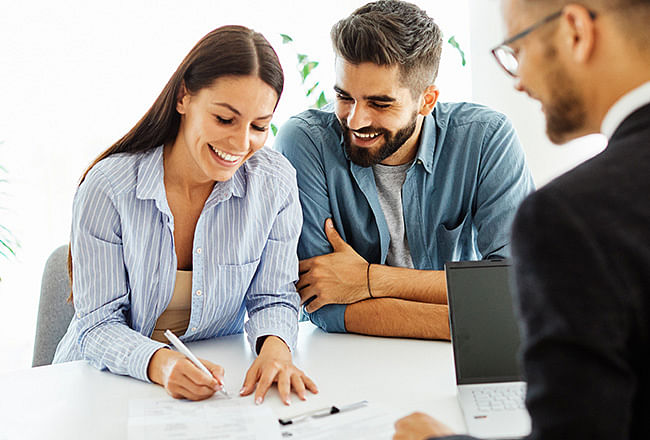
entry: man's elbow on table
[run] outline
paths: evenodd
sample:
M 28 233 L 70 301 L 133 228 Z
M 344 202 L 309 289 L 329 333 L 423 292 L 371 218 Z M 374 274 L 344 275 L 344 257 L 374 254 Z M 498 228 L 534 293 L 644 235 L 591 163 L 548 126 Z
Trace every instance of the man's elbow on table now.
M 316 325 L 323 330 L 329 333 L 347 333 L 345 325 L 345 312 L 347 305 L 343 304 L 330 304 L 324 306 L 317 310 L 311 313 L 305 312 L 310 319 L 312 323 Z

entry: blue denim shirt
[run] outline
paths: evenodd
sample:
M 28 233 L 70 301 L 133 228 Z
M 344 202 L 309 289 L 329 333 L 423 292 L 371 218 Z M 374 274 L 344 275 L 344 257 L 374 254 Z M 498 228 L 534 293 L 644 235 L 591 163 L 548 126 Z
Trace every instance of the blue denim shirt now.
M 510 225 L 516 210 L 527 194 L 533 191 L 534 185 L 524 154 L 512 125 L 505 116 L 483 106 L 469 103 L 438 103 L 432 113 L 424 119 L 416 159 L 408 171 L 402 189 L 405 229 L 415 269 L 441 270 L 448 261 L 484 259 L 509 256 Z M 372 168 L 361 167 L 351 162 L 345 153 L 341 129 L 334 113 L 316 110 L 308 110 L 290 119 L 281 129 L 273 147 L 285 155 L 296 169 L 304 220 L 298 247 L 298 257 L 304 259 L 333 252 L 324 232 L 324 221 L 331 217 L 342 238 L 370 263 L 385 264 L 390 238 L 389 230 L 379 201 Z M 345 332 L 344 316 L 346 305 L 328 305 L 311 314 L 311 320 L 326 331 Z

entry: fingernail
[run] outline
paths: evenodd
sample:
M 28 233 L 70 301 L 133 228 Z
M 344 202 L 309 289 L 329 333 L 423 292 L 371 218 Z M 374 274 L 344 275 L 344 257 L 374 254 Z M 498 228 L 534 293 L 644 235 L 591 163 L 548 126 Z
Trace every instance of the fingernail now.
M 285 400 L 285 404 L 287 405 L 291 405 L 291 399 L 289 398 Z
M 326 225 L 328 228 L 332 228 L 333 227 L 333 223 L 331 219 L 327 219 L 326 224 Z
M 299 395 L 300 399 L 304 401 L 305 399 L 306 401 L 306 398 L 304 394 L 300 394 L 302 395 Z
M 242 387 L 239 392 L 240 395 L 243 394 L 246 388 L 247 387 Z
M 258 405 L 260 405 L 262 403 L 262 399 L 261 397 L 257 397 L 255 400 L 255 404 Z

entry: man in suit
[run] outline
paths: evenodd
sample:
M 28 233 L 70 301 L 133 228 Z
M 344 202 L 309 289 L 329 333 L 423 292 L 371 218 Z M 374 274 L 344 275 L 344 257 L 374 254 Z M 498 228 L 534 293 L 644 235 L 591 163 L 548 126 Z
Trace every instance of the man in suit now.
M 609 138 L 607 150 L 539 190 L 522 204 L 513 225 L 513 254 L 517 286 L 516 305 L 522 318 L 523 365 L 528 384 L 526 403 L 532 419 L 531 439 L 650 439 L 650 315 L 650 0 L 583 0 L 580 4 L 558 0 L 504 0 L 503 10 L 510 38 L 494 52 L 506 71 L 516 78 L 516 88 L 543 103 L 549 138 L 558 144 L 591 133 L 601 132 Z M 452 434 L 448 428 L 425 414 L 414 414 L 397 422 L 394 440 L 434 438 Z

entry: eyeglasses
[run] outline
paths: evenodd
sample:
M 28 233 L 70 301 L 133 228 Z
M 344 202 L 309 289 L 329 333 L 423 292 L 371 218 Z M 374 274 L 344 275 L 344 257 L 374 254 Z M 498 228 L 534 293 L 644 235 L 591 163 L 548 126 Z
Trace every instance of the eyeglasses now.
M 512 77 L 517 78 L 518 76 L 519 63 L 515 51 L 509 46 L 514 42 L 526 36 L 540 27 L 560 17 L 563 13 L 563 9 L 545 17 L 514 36 L 509 38 L 493 49 L 491 52 L 501 67 Z M 588 11 L 592 20 L 596 18 L 596 13 L 592 11 Z

